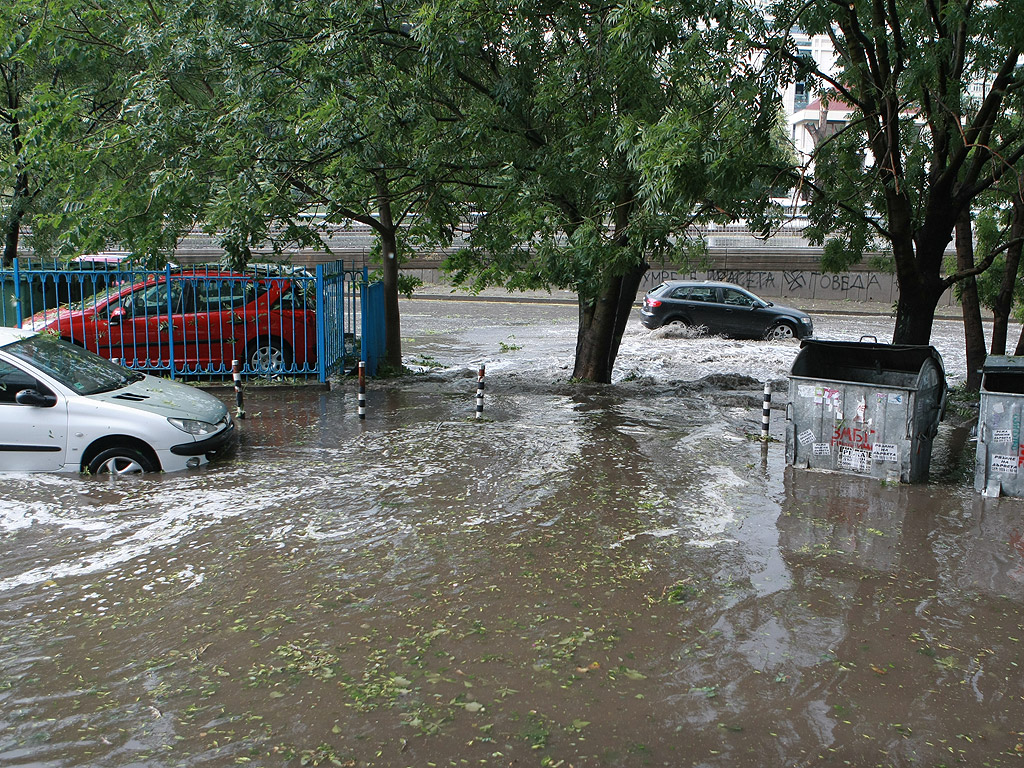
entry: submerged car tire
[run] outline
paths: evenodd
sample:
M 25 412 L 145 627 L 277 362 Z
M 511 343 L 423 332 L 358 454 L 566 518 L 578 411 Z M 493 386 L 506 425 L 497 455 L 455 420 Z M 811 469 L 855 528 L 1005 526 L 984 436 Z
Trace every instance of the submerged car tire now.
M 792 339 L 796 337 L 796 329 L 791 323 L 784 321 L 779 321 L 768 330 L 765 337 L 769 341 L 780 341 Z
M 674 317 L 663 323 L 663 327 L 682 328 L 689 327 L 690 323 L 685 320 L 684 318 Z
M 136 474 L 157 471 L 157 467 L 153 464 L 152 460 L 137 449 L 129 447 L 116 447 L 101 451 L 88 462 L 88 472 L 95 475 L 106 474 Z
M 273 376 L 279 376 L 284 374 L 286 369 L 291 366 L 291 354 L 289 349 L 280 341 L 276 339 L 266 339 L 250 345 L 247 357 L 250 370 L 260 375 Z

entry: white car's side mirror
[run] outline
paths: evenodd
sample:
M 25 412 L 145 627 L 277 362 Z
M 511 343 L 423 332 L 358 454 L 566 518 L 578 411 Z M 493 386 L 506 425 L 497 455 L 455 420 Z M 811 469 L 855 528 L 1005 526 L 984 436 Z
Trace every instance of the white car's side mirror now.
M 57 403 L 57 398 L 55 395 L 42 393 L 34 389 L 23 389 L 16 394 L 15 400 L 18 404 L 23 405 L 37 407 L 54 407 Z

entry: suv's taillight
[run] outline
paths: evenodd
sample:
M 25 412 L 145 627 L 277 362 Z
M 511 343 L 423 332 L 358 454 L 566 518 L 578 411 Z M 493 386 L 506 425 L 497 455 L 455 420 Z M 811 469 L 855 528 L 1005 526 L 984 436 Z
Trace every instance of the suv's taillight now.
M 644 305 L 649 308 L 656 308 L 660 306 L 662 302 L 656 299 L 644 298 Z

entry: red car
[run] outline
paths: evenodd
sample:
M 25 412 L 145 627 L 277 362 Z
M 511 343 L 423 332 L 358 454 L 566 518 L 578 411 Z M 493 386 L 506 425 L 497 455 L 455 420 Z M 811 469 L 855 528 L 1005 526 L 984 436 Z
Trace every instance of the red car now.
M 241 360 L 249 373 L 305 373 L 315 371 L 317 351 L 316 312 L 310 278 L 202 267 L 163 272 L 123 272 L 123 282 L 111 281 L 107 287 L 77 303 L 39 312 L 22 324 L 27 329 L 56 332 L 60 337 L 134 368 L 163 369 L 183 373 L 229 373 L 233 359 Z

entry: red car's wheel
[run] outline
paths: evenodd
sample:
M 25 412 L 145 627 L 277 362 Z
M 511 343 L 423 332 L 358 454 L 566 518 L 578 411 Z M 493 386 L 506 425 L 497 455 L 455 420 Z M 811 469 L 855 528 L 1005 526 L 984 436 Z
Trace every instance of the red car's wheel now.
M 279 376 L 284 374 L 291 365 L 292 358 L 290 350 L 283 342 L 277 339 L 268 339 L 254 341 L 247 349 L 248 353 L 247 357 L 250 370 L 254 373 L 271 376 Z

